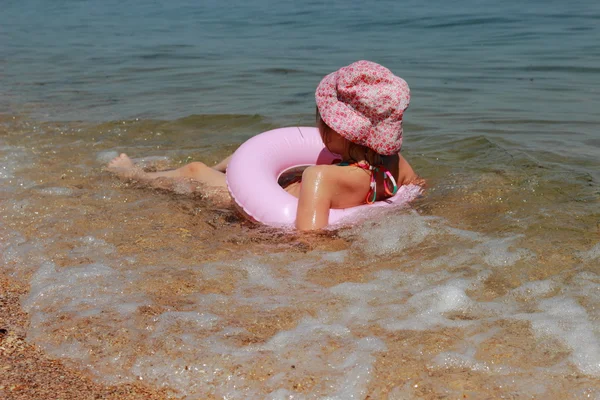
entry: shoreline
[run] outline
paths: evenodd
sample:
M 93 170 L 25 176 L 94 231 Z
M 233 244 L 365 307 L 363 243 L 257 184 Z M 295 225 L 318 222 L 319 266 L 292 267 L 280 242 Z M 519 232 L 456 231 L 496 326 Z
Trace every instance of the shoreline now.
M 4 272 L 0 272 L 0 362 L 1 366 L 0 397 L 9 400 L 28 399 L 48 399 L 53 398 L 66 400 L 97 399 L 131 400 L 146 399 L 152 400 L 165 399 L 180 399 L 165 389 L 160 390 L 143 384 L 131 384 L 107 385 L 95 382 L 86 372 L 67 365 L 63 362 L 49 357 L 45 352 L 26 340 L 26 332 L 30 317 L 20 306 L 20 298 L 29 292 L 29 287 L 7 276 Z

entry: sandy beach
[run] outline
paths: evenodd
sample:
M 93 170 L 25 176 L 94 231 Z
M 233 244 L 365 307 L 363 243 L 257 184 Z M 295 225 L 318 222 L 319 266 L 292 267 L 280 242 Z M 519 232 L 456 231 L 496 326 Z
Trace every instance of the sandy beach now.
M 97 383 L 86 373 L 75 367 L 69 367 L 62 362 L 50 357 L 34 345 L 26 342 L 26 333 L 29 319 L 20 306 L 20 297 L 27 294 L 28 285 L 13 280 L 4 274 L 0 274 L 0 362 L 1 366 L 0 397 L 7 400 L 58 399 L 66 400 L 95 399 L 131 400 L 136 399 L 178 399 L 166 390 L 159 390 L 140 383 L 111 386 Z

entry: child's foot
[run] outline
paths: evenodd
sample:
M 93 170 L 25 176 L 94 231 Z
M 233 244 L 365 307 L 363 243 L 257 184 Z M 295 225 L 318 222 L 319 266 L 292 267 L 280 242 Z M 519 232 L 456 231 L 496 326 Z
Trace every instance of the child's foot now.
M 107 165 L 107 169 L 112 172 L 121 177 L 126 178 L 131 178 L 140 173 L 133 162 L 126 154 L 123 153 L 111 160 Z
M 133 162 L 125 153 L 121 153 L 121 154 L 110 161 L 106 166 L 110 169 L 129 169 L 134 167 L 134 163 Z

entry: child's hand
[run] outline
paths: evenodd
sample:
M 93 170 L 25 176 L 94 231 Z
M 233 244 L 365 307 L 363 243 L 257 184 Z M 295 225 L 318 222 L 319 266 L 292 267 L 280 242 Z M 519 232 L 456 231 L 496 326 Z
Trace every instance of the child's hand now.
M 427 184 L 426 180 L 424 178 L 417 176 L 416 177 L 408 183 L 416 185 L 423 187 L 421 188 L 425 189 L 427 185 Z

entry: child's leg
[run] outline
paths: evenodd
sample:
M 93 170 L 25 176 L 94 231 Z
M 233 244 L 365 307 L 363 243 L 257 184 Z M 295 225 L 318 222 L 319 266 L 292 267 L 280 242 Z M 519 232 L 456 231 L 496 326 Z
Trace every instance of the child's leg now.
M 152 172 L 145 172 L 134 165 L 131 159 L 126 154 L 122 154 L 108 163 L 108 169 L 123 178 L 132 178 L 147 182 L 152 181 L 158 178 L 190 178 L 203 184 L 215 187 L 226 187 L 225 174 L 215 169 L 211 168 L 200 162 L 193 162 L 177 169 L 164 171 Z M 217 165 L 224 163 L 227 159 Z
M 232 156 L 229 156 L 214 166 L 212 168 L 223 173 L 226 172 L 227 167 Z
M 226 181 L 224 173 L 207 166 L 201 162 L 193 162 L 184 166 L 174 170 L 161 171 L 145 173 L 148 179 L 152 180 L 160 177 L 169 178 L 190 178 L 201 183 L 211 186 L 220 187 L 226 187 Z

